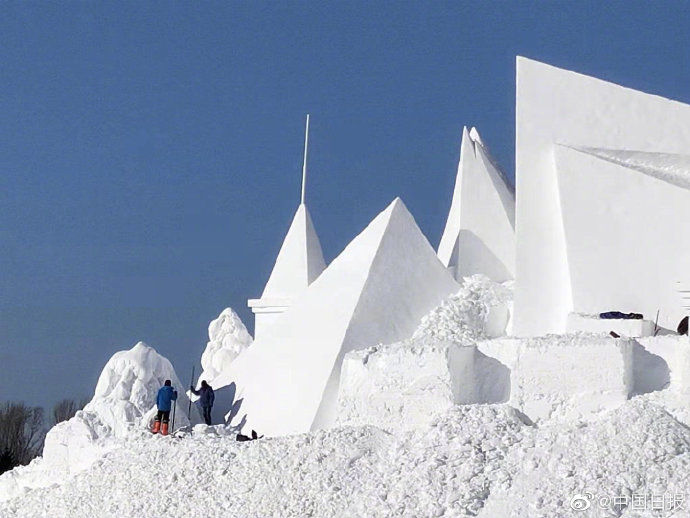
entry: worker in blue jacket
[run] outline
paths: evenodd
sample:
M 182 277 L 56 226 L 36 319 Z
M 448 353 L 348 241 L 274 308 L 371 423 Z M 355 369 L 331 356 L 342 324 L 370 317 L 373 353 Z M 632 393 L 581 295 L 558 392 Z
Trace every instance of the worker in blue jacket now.
M 193 386 L 190 387 L 193 394 L 199 396 L 199 403 L 202 409 L 204 420 L 207 425 L 212 425 L 211 412 L 215 397 L 212 387 L 204 380 L 203 380 L 199 391 L 195 390 Z
M 160 388 L 157 395 L 157 405 L 158 411 L 154 421 L 154 425 L 152 431 L 154 434 L 160 431 L 162 435 L 168 435 L 168 425 L 172 401 L 176 400 L 178 395 L 171 385 L 171 380 L 166 380 L 163 387 Z

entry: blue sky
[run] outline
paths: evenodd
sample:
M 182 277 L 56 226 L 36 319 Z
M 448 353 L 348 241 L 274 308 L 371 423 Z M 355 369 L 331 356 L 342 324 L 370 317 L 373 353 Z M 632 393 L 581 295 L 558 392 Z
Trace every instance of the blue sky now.
M 401 196 L 434 246 L 438 244 L 449 208 L 463 125 L 475 125 L 509 177 L 514 176 L 514 56 L 521 55 L 690 103 L 689 2 L 348 2 L 3 2 L 0 9 L 0 398 L 48 406 L 59 398 L 90 396 L 102 366 L 112 354 L 142 339 L 171 359 L 183 381 L 204 350 L 208 322 L 229 305 L 253 328 L 245 300 L 260 295 L 299 199 L 304 115 L 312 113 L 307 201 L 328 262 L 395 196 Z

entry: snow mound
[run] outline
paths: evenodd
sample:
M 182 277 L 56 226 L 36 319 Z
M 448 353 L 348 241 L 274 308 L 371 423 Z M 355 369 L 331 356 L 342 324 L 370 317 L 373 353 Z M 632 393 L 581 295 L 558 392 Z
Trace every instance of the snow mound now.
M 113 435 L 120 437 L 125 436 L 131 429 L 145 429 L 155 413 L 156 396 L 158 391 L 167 379 L 171 380 L 173 386 L 178 392 L 176 415 L 176 426 L 185 426 L 190 423 L 186 411 L 189 402 L 182 385 L 172 365 L 169 361 L 143 342 L 139 342 L 132 349 L 115 353 L 107 363 L 102 372 L 97 383 L 93 399 L 85 406 L 84 412 L 96 414 L 102 422 L 112 430 Z
M 227 370 L 234 359 L 251 344 L 253 340 L 237 313 L 232 308 L 225 308 L 216 319 L 210 322 L 208 330 L 209 340 L 201 358 L 201 363 L 203 371 L 199 379 L 205 380 L 211 383 L 218 375 Z
M 132 437 L 149 435 L 146 429 L 156 411 L 155 400 L 159 388 L 169 379 L 178 391 L 175 425 L 176 429 L 190 424 L 186 411 L 189 401 L 170 362 L 146 344 L 139 342 L 132 349 L 115 353 L 105 366 L 99 378 L 92 400 L 72 418 L 56 425 L 47 433 L 42 457 L 36 459 L 28 466 L 10 471 L 0 476 L 0 501 L 13 497 L 29 488 L 45 486 L 63 481 L 71 475 L 84 471 L 110 451 L 116 449 Z
M 342 516 L 458 516 L 475 514 L 495 486 L 506 485 L 501 467 L 508 452 L 521 439 L 525 426 L 510 407 L 475 406 L 456 409 L 441 417 L 428 430 L 396 437 L 371 427 L 345 427 L 305 434 L 240 443 L 229 437 L 207 434 L 194 434 L 180 440 L 160 437 L 143 437 L 130 443 L 127 448 L 111 452 L 88 471 L 80 474 L 61 486 L 35 490 L 5 504 L 3 518 L 73 516 L 96 513 L 100 516 L 160 517 L 162 508 L 168 516 L 208 517 L 243 516 L 319 517 Z
M 690 481 L 690 429 L 680 423 L 662 408 L 641 398 L 635 398 L 619 408 L 590 423 L 577 425 L 565 429 L 561 426 L 544 426 L 528 437 L 507 456 L 505 469 L 513 480 L 510 489 L 504 493 L 498 491 L 493 494 L 486 509 L 487 516 L 526 517 L 579 516 L 678 516 L 677 509 L 666 508 L 666 512 L 653 511 L 652 498 L 666 498 L 667 504 L 675 494 L 685 497 Z M 646 514 L 633 512 L 633 498 L 646 498 Z M 572 506 L 577 505 L 577 501 L 590 509 L 575 512 Z
M 493 281 L 481 274 L 468 277 L 464 278 L 461 289 L 454 295 L 450 296 L 424 317 L 414 334 L 412 338 L 455 343 L 462 345 L 472 345 L 479 339 L 503 335 L 508 322 L 508 309 L 512 296 L 510 285 L 502 284 Z

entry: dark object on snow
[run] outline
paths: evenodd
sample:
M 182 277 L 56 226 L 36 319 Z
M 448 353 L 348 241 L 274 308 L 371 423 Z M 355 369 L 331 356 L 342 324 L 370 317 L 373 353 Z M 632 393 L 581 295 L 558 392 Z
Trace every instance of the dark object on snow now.
M 172 401 L 177 399 L 177 393 L 171 386 L 169 380 L 167 380 L 165 385 L 159 389 L 157 396 L 157 406 L 159 411 L 164 411 L 169 412 L 172 406 L 171 403 Z
M 609 333 L 611 337 L 616 338 L 620 338 L 620 334 L 619 336 L 616 332 L 612 331 Z
M 236 437 L 236 441 L 242 442 L 254 440 L 263 438 L 264 436 L 263 435 L 259 436 L 255 430 L 252 430 L 251 435 L 251 437 L 242 434 L 238 434 Z
M 193 386 L 190 386 L 191 392 L 195 395 L 200 396 L 199 402 L 202 408 L 204 420 L 207 425 L 212 425 L 211 414 L 211 409 L 213 405 L 215 397 L 212 387 L 204 380 L 202 380 L 200 389 L 199 391 L 195 390 Z
M 679 335 L 688 335 L 689 325 L 689 320 L 690 320 L 688 316 L 685 316 L 680 322 L 677 328 L 677 331 Z
M 617 311 L 611 311 L 607 312 L 600 313 L 599 317 L 602 319 L 642 319 L 644 318 L 642 314 L 634 313 L 624 313 Z

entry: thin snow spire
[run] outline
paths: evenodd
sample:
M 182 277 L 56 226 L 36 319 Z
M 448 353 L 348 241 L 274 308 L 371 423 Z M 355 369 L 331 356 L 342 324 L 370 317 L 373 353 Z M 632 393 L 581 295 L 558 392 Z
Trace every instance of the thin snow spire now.
M 307 114 L 306 121 L 304 152 L 303 167 L 302 176 L 301 199 L 301 204 L 305 204 L 305 193 L 306 179 L 307 157 L 308 145 L 309 123 L 309 114 Z

